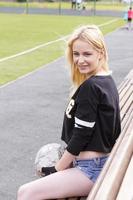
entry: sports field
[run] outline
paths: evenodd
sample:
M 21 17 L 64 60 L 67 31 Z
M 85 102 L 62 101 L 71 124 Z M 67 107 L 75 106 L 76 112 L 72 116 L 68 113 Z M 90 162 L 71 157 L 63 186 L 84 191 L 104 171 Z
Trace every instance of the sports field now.
M 66 36 L 76 27 L 83 24 L 96 24 L 100 27 L 104 34 L 111 32 L 125 23 L 122 19 L 118 19 L 111 17 L 96 17 L 70 16 L 32 15 L 27 15 L 23 14 L 21 15 L 11 14 L 13 15 L 7 14 L 0 14 L 0 49 L 0 85 L 1 85 L 16 79 L 56 59 L 64 54 L 66 41 Z

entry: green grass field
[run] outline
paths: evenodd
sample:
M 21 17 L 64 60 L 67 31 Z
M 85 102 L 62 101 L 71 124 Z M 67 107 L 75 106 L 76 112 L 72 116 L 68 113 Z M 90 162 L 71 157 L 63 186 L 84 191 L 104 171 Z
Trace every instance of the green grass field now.
M 0 48 L 0 85 L 4 84 L 30 72 L 42 66 L 43 65 L 52 61 L 63 55 L 65 50 L 65 41 L 60 41 L 39 49 L 30 53 L 10 59 L 3 61 L 2 62 L 2 58 L 5 58 L 9 56 L 14 55 L 37 46 L 38 45 L 46 43 L 60 38 L 69 34 L 73 29 L 79 25 L 84 24 L 95 24 L 99 25 L 104 34 L 108 33 L 123 25 L 124 23 L 123 19 L 119 19 L 119 20 L 110 24 L 102 26 L 101 25 L 115 19 L 110 17 L 93 17 L 71 16 L 58 16 L 36 15 L 27 15 L 23 14 L 21 15 L 11 14 L 13 15 L 7 14 L 0 14 Z

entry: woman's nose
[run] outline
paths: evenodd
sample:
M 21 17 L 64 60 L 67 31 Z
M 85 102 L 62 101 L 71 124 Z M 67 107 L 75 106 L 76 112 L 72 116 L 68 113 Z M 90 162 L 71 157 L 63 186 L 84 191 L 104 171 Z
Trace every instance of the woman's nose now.
M 84 61 L 84 56 L 80 55 L 78 59 L 78 63 L 83 63 Z

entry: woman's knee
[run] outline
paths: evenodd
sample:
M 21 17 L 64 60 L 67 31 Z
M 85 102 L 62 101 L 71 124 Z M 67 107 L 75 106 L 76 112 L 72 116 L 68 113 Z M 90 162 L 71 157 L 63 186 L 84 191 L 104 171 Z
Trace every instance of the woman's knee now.
M 33 200 L 33 196 L 32 191 L 29 186 L 28 184 L 23 184 L 25 185 L 20 186 L 18 190 L 17 196 L 17 200 L 27 200 L 32 199 Z

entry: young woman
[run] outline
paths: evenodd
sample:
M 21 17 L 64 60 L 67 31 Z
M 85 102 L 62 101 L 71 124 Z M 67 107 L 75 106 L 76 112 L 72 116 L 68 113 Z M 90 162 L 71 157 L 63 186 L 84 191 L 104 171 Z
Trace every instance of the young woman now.
M 107 61 L 108 60 L 107 52 L 103 36 L 98 27 L 94 25 L 82 26 L 76 29 L 71 36 L 68 42 L 67 51 L 67 57 L 70 65 L 72 82 L 73 82 L 73 94 L 68 105 L 65 112 L 61 139 L 66 142 L 67 146 L 63 155 L 54 167 L 43 168 L 43 172 L 49 175 L 42 178 L 26 184 L 20 187 L 18 193 L 18 200 L 37 200 L 52 199 L 76 196 L 86 196 L 88 195 L 103 167 L 114 144 L 120 133 L 120 123 L 119 100 L 118 93 L 114 82 L 110 74 Z

